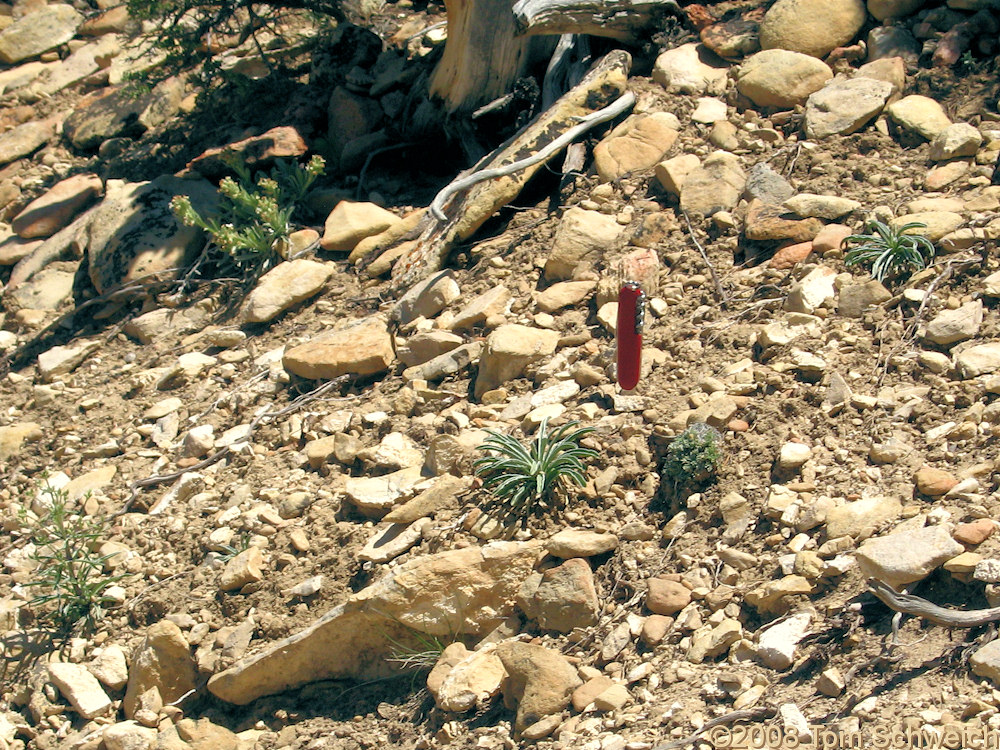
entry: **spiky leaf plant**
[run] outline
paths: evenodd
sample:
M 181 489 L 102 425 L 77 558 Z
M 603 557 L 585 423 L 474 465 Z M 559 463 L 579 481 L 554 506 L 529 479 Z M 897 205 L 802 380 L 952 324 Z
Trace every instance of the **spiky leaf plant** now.
M 489 437 L 477 449 L 487 453 L 473 463 L 475 472 L 483 481 L 484 485 L 505 507 L 510 514 L 524 518 L 535 511 L 552 509 L 571 483 L 581 486 L 586 482 L 584 460 L 595 458 L 599 455 L 595 450 L 579 445 L 580 438 L 594 431 L 591 427 L 576 428 L 578 422 L 570 422 L 549 433 L 546 420 L 543 420 L 533 440 L 526 448 L 514 437 L 489 430 Z
M 873 278 L 880 282 L 901 272 L 923 270 L 934 256 L 935 248 L 933 242 L 925 236 L 918 234 L 906 234 L 909 230 L 926 228 L 926 224 L 919 222 L 910 222 L 894 228 L 878 220 L 869 220 L 870 233 L 850 235 L 843 240 L 842 245 L 846 246 L 855 243 L 860 243 L 848 250 L 845 255 L 846 266 L 863 265 L 870 266 L 870 272 Z

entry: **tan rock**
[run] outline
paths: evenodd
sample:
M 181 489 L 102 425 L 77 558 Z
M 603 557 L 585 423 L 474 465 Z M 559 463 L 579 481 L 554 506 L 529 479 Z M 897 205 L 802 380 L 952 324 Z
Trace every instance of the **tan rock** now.
M 539 576 L 528 578 L 519 596 L 519 604 L 528 617 L 535 620 L 542 629 L 568 633 L 575 628 L 585 628 L 597 623 L 599 606 L 595 584 L 589 563 L 579 558 L 573 558 L 558 566 L 546 570 Z
M 918 134 L 928 140 L 933 140 L 941 133 L 952 124 L 940 103 L 933 99 L 920 95 L 908 95 L 887 106 L 887 111 L 891 119 L 905 130 Z
M 442 637 L 481 636 L 496 628 L 513 612 L 516 593 L 534 565 L 542 546 L 536 542 L 495 542 L 483 547 L 471 547 L 422 556 L 403 563 L 380 581 L 349 597 L 345 602 L 330 610 L 305 630 L 273 644 L 260 653 L 245 658 L 209 680 L 209 691 L 223 700 L 242 705 L 264 695 L 277 693 L 314 680 L 346 678 L 371 679 L 391 673 L 385 657 L 399 648 L 399 643 L 417 643 L 411 630 Z
M 595 211 L 591 211 L 576 207 L 570 207 L 563 215 L 556 233 L 550 255 L 544 269 L 545 277 L 550 280 L 563 280 L 572 278 L 578 267 L 592 267 L 608 251 L 613 248 L 623 230 L 614 217 Z
M 633 115 L 600 142 L 594 149 L 594 163 L 601 181 L 610 182 L 633 172 L 650 169 L 659 162 L 676 141 L 680 124 L 676 117 L 669 112 L 656 112 L 643 115 Z
M 84 665 L 77 664 L 54 662 L 48 665 L 49 678 L 78 714 L 88 720 L 104 714 L 111 708 L 112 702 L 95 676 L 90 673 Z
M 196 172 L 212 180 L 216 180 L 227 174 L 232 174 L 232 169 L 225 163 L 229 159 L 236 157 L 251 169 L 261 169 L 279 158 L 297 159 L 308 151 L 306 141 L 293 126 L 279 126 L 253 136 L 219 147 L 206 150 L 187 165 L 188 169 Z
M 304 258 L 300 258 L 279 264 L 262 276 L 245 301 L 240 313 L 240 322 L 246 324 L 253 324 L 269 322 L 286 310 L 318 294 L 336 271 L 333 265 Z
M 778 0 L 766 13 L 760 25 L 760 43 L 763 50 L 778 49 L 789 50 L 817 57 L 824 57 L 835 48 L 850 43 L 866 21 L 867 11 L 863 0 L 838 0 L 832 3 L 821 0 Z
M 932 497 L 939 497 L 944 495 L 958 483 L 958 479 L 946 471 L 928 466 L 923 466 L 914 474 L 914 479 L 918 493 Z
M 196 688 L 196 670 L 189 646 L 178 626 L 169 620 L 162 620 L 147 629 L 145 638 L 133 655 L 123 706 L 126 716 L 132 716 L 139 705 L 139 697 L 151 688 L 157 689 L 165 704 L 176 701 Z
M 505 703 L 512 708 L 516 706 L 514 729 L 516 737 L 526 728 L 545 717 L 560 712 L 570 704 L 572 693 L 582 683 L 574 668 L 557 652 L 544 647 L 515 641 L 505 641 L 497 646 L 497 652 L 509 676 L 504 683 L 503 690 Z
M 657 578 L 652 578 L 647 581 L 648 591 L 646 598 L 646 605 L 649 610 L 660 615 L 673 615 L 680 611 L 691 602 L 691 591 L 680 582 Z
M 559 339 L 559 332 L 533 328 L 517 324 L 507 324 L 495 330 L 487 339 L 485 348 L 480 358 L 480 364 L 475 386 L 475 395 L 478 399 L 483 393 L 519 376 L 527 365 L 554 353 Z
M 43 438 L 45 434 L 41 426 L 34 422 L 23 422 L 4 426 L 0 426 L 0 461 L 4 461 L 18 454 L 25 442 L 34 442 Z
M 387 370 L 395 358 L 390 334 L 384 317 L 376 315 L 361 319 L 346 327 L 327 333 L 286 351 L 283 357 L 283 368 L 294 374 L 307 379 L 332 379 L 344 374 L 371 375 Z
M 98 176 L 90 174 L 79 174 L 68 178 L 58 183 L 47 192 L 30 203 L 12 220 L 11 227 L 18 236 L 27 239 L 48 237 L 69 224 L 77 213 L 99 196 L 103 190 L 103 183 Z
M 196 720 L 191 718 L 180 719 L 175 726 L 178 737 L 192 750 L 241 750 L 243 744 L 237 734 L 226 728 L 214 723 L 208 717 L 203 717 Z
M 442 681 L 435 697 L 438 707 L 445 711 L 461 713 L 486 704 L 490 699 L 499 694 L 502 681 L 507 675 L 503 664 L 496 652 L 496 644 L 487 644 L 482 648 L 471 653 L 453 666 Z
M 582 712 L 600 695 L 614 684 L 611 678 L 606 675 L 599 675 L 590 679 L 574 690 L 571 699 L 574 710 L 578 712 Z
M 759 106 L 778 107 L 788 107 L 804 104 L 810 95 L 819 90 L 833 77 L 832 70 L 821 61 L 809 55 L 782 49 L 765 49 L 746 60 L 741 67 L 737 77 L 738 91 Z
M 688 174 L 700 165 L 700 161 L 695 154 L 682 154 L 666 160 L 656 165 L 654 175 L 664 190 L 676 196 L 680 196 L 684 181 Z
M 489 317 L 499 315 L 504 312 L 511 297 L 510 291 L 502 285 L 497 285 L 473 299 L 464 307 L 456 313 L 449 326 L 452 331 L 460 331 L 467 330 L 486 321 Z
M 259 547 L 250 547 L 235 556 L 227 562 L 219 578 L 219 588 L 223 591 L 237 590 L 247 584 L 261 580 L 263 576 L 262 568 L 263 564 L 263 558 Z
M 614 534 L 597 532 L 579 529 L 564 529 L 547 540 L 545 544 L 547 550 L 551 555 L 565 559 L 596 556 L 611 551 L 617 547 L 619 540 Z
M 566 281 L 556 283 L 535 295 L 535 301 L 538 308 L 544 312 L 553 313 L 563 308 L 578 305 L 586 299 L 597 286 L 597 281 Z
M 931 526 L 870 539 L 860 546 L 855 554 L 860 571 L 864 576 L 877 578 L 891 586 L 896 587 L 921 580 L 929 575 L 940 565 L 964 552 L 964 548 L 952 538 L 947 528 L 942 526 Z
M 357 203 L 349 201 L 341 201 L 328 216 L 325 223 L 321 246 L 326 251 L 351 251 L 361 240 L 381 233 L 401 221 L 400 217 L 372 203 Z

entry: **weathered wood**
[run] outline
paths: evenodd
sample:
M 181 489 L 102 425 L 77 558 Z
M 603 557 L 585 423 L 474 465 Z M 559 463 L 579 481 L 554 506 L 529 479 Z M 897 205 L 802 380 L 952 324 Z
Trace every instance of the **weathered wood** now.
M 470 175 L 459 176 L 464 191 L 469 182 L 475 182 L 463 194 L 449 186 L 443 199 L 435 201 L 435 214 L 428 210 L 424 215 L 416 233 L 416 241 L 393 266 L 393 289 L 405 289 L 428 274 L 440 269 L 455 244 L 469 237 L 500 208 L 515 198 L 535 173 L 559 151 L 551 145 L 599 111 L 623 97 L 631 64 L 630 54 L 616 49 L 597 62 L 580 83 L 564 95 L 550 108 L 541 114 L 520 133 L 481 162 L 469 173 L 486 172 L 490 176 L 483 181 L 468 180 Z M 505 169 L 518 168 L 507 175 Z M 531 159 L 541 151 L 543 157 Z M 443 213 L 445 221 L 438 219 Z
M 606 37 L 621 41 L 636 41 L 643 31 L 667 15 L 681 15 L 682 11 L 676 0 L 518 0 L 513 7 L 514 18 L 518 32 L 526 36 L 545 34 L 583 34 Z
M 535 64 L 549 57 L 555 44 L 555 39 L 538 39 L 518 36 L 509 0 L 446 0 L 448 34 L 442 57 L 435 69 L 430 82 L 430 95 L 443 100 L 447 112 L 467 113 L 508 93 L 517 79 L 526 75 Z
M 899 593 L 882 581 L 875 579 L 869 579 L 868 584 L 872 593 L 892 610 L 922 618 L 941 626 L 952 628 L 969 628 L 1000 620 L 1000 607 L 977 610 L 948 610 L 918 596 Z

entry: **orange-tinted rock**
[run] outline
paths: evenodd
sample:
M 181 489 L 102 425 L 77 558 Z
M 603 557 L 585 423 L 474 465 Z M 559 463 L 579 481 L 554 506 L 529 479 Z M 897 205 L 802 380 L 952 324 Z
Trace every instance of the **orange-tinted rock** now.
M 648 582 L 648 591 L 646 599 L 646 607 L 656 614 L 665 615 L 672 615 L 680 611 L 691 602 L 691 593 L 682 583 L 659 578 L 650 578 Z
M 958 542 L 969 545 L 976 545 L 980 544 L 993 534 L 996 527 L 994 522 L 990 519 L 982 518 L 972 522 L 960 524 L 956 527 L 953 533 L 953 538 Z
M 236 157 L 252 169 L 263 167 L 278 158 L 296 158 L 307 152 L 307 146 L 303 138 L 293 126 L 281 126 L 269 130 L 261 134 L 220 147 L 207 150 L 190 162 L 186 167 L 200 173 L 211 179 L 216 179 L 232 171 L 225 163 L 225 158 Z
M 953 475 L 946 471 L 927 466 L 923 466 L 916 472 L 914 477 L 919 493 L 932 497 L 938 497 L 944 495 L 956 485 L 958 481 Z
M 97 175 L 89 174 L 78 174 L 61 181 L 47 192 L 30 203 L 12 220 L 11 227 L 18 236 L 25 239 L 43 238 L 48 237 L 69 224 L 76 215 L 103 192 L 103 183 Z
M 775 253 L 768 264 L 772 268 L 779 270 L 787 270 L 806 260 L 813 251 L 813 241 L 807 241 L 805 242 L 783 244 Z

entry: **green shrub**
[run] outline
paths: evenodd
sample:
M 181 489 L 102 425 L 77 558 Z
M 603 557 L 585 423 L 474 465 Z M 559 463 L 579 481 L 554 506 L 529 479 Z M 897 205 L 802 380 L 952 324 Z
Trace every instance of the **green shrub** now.
M 227 176 L 220 182 L 219 191 L 222 196 L 219 217 L 202 217 L 191 203 L 189 196 L 179 195 L 172 200 L 171 207 L 183 224 L 200 228 L 209 234 L 211 246 L 246 276 L 256 277 L 275 265 L 287 255 L 288 237 L 292 230 L 291 217 L 298 203 L 302 201 L 314 182 L 325 170 L 325 161 L 315 155 L 305 166 L 279 159 L 269 176 L 260 171 L 254 181 L 248 168 L 242 162 L 230 160 L 230 165 L 237 174 L 237 180 Z
M 549 510 L 561 499 L 570 484 L 581 486 L 585 483 L 583 460 L 598 457 L 597 451 L 579 445 L 579 441 L 584 435 L 593 432 L 593 428 L 572 429 L 579 423 L 571 422 L 549 433 L 547 429 L 547 420 L 543 420 L 535 437 L 526 449 L 515 437 L 489 430 L 489 437 L 476 449 L 487 453 L 473 463 L 475 472 L 483 481 L 484 485 L 505 507 L 507 513 L 524 518 L 540 509 Z
M 871 276 L 881 283 L 891 276 L 910 271 L 918 271 L 924 269 L 935 254 L 934 244 L 925 236 L 918 234 L 907 234 L 908 230 L 926 228 L 925 224 L 918 222 L 911 222 L 895 228 L 877 220 L 871 220 L 868 225 L 870 230 L 867 234 L 850 235 L 843 240 L 842 246 L 860 243 L 846 251 L 844 260 L 847 266 L 861 265 L 870 267 Z
M 107 531 L 107 520 L 103 518 L 89 518 L 70 507 L 67 492 L 45 483 L 40 491 L 50 499 L 51 506 L 45 515 L 32 524 L 30 540 L 35 546 L 28 558 L 38 563 L 34 579 L 24 585 L 39 592 L 28 601 L 28 606 L 38 621 L 61 633 L 68 633 L 82 623 L 84 630 L 92 630 L 103 616 L 108 599 L 105 595 L 106 589 L 122 579 L 124 575 L 109 575 L 104 572 L 104 563 L 111 555 L 99 555 L 94 551 Z
M 671 482 L 675 491 L 703 483 L 715 474 L 723 458 L 722 447 L 723 437 L 719 431 L 705 423 L 696 423 L 691 425 L 673 440 L 667 450 L 662 470 L 662 477 Z

